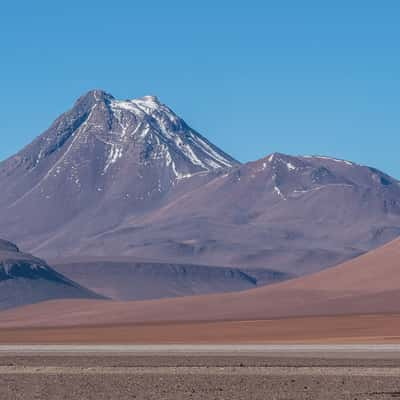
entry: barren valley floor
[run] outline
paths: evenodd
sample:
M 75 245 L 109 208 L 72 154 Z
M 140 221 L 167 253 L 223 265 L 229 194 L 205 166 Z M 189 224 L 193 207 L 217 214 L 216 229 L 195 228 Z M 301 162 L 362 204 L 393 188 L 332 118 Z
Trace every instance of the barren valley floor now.
M 0 355 L 0 399 L 55 399 L 123 399 L 250 399 L 321 399 L 328 400 L 347 399 L 355 400 L 400 398 L 400 360 L 398 352 L 391 354 L 387 352 L 331 352 L 325 353 L 321 352 L 310 355 L 290 352 L 239 354 L 164 354 L 105 353 L 95 354 L 37 353 L 26 354 L 5 352 Z

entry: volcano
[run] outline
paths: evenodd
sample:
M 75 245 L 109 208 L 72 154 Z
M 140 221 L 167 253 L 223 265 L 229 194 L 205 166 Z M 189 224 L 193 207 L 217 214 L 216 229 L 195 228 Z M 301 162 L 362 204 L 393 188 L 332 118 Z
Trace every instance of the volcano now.
M 241 287 L 246 288 L 252 281 L 259 285 L 271 282 L 271 277 L 282 276 L 292 277 L 312 273 L 348 260 L 386 243 L 400 235 L 400 185 L 396 179 L 374 168 L 326 156 L 291 156 L 275 152 L 257 161 L 242 164 L 203 137 L 156 97 L 148 96 L 131 100 L 119 100 L 102 90 L 93 90 L 78 99 L 72 108 L 57 119 L 50 128 L 17 154 L 0 163 L 0 234 L 28 251 L 46 259 L 53 265 L 72 265 L 69 259 L 97 258 L 100 264 L 89 271 L 96 271 L 96 286 L 101 279 L 97 274 L 104 270 L 104 261 L 120 260 L 132 266 L 126 270 L 137 271 L 133 266 L 142 264 L 158 273 L 164 264 L 169 283 L 177 271 L 188 271 L 188 266 L 235 268 L 240 277 L 249 276 Z M 75 275 L 85 275 L 85 286 L 91 279 L 84 272 Z M 215 275 L 206 273 L 200 276 L 227 276 L 222 272 Z M 200 293 L 195 287 L 191 287 L 188 293 Z

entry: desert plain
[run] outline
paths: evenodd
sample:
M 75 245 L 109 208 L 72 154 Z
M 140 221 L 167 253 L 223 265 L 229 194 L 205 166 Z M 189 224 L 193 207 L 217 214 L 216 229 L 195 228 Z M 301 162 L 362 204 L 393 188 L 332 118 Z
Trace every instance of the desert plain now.
M 112 351 L 112 347 L 107 350 L 90 351 L 57 349 L 33 351 L 9 348 L 0 352 L 0 399 L 218 399 L 324 399 L 328 400 L 345 399 L 391 399 L 400 397 L 400 349 L 380 352 L 373 348 L 316 348 L 284 350 L 261 349 L 248 351 L 244 348 L 221 350 L 214 353 L 210 350 L 196 351 L 195 347 L 179 351 L 179 347 L 168 351 L 155 349 L 129 350 L 129 345 L 126 350 Z

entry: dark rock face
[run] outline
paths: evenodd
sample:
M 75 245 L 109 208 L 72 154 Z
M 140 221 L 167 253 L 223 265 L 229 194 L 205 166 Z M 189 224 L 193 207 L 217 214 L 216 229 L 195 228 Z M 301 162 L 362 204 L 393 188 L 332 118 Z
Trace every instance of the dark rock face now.
M 1 240 L 0 238 L 0 252 L 4 252 L 17 253 L 19 252 L 19 248 L 14 244 L 5 240 Z
M 103 296 L 98 295 L 86 289 L 57 272 L 49 266 L 42 260 L 25 253 L 21 253 L 16 246 L 9 242 L 0 240 L 0 310 L 51 299 L 72 298 L 103 298 Z
M 0 234 L 41 256 L 53 259 L 74 256 L 120 257 L 127 256 L 153 263 L 177 265 L 188 264 L 236 267 L 244 271 L 267 270 L 258 272 L 260 281 L 270 279 L 269 270 L 301 275 L 332 266 L 387 242 L 400 234 L 400 187 L 398 181 L 375 169 L 332 158 L 315 156 L 293 157 L 281 154 L 273 154 L 261 160 L 242 165 L 202 137 L 155 97 L 148 96 L 140 99 L 121 101 L 102 91 L 95 90 L 80 98 L 71 110 L 59 117 L 49 129 L 19 153 L 0 164 Z
M 117 261 L 100 261 L 76 260 L 72 262 L 64 262 L 55 266 L 56 270 L 64 275 L 69 277 L 83 286 L 87 287 L 100 294 L 116 300 L 137 300 L 184 296 L 251 289 L 257 286 L 258 280 L 253 276 L 236 268 L 226 268 L 211 266 L 141 262 Z M 274 271 L 264 271 L 264 283 L 272 283 L 287 279 L 288 275 Z

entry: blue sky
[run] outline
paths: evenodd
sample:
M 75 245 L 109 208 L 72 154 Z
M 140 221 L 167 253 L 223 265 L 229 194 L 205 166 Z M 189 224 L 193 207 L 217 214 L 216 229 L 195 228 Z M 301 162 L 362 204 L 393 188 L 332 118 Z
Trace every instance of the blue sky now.
M 74 1 L 61 2 L 36 0 L 32 1 L 4 2 L 0 16 L 1 159 L 11 155 L 43 131 L 58 114 L 68 109 L 79 95 L 93 88 L 102 88 L 119 98 L 132 98 L 153 93 L 171 107 L 194 128 L 241 161 L 256 159 L 275 151 L 293 154 L 323 154 L 347 159 L 377 167 L 399 178 L 400 118 L 400 2 L 396 1 L 275 1 L 160 1 Z

